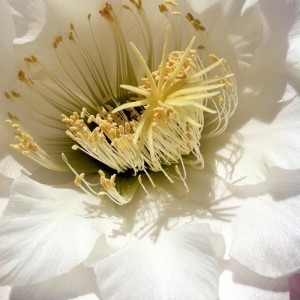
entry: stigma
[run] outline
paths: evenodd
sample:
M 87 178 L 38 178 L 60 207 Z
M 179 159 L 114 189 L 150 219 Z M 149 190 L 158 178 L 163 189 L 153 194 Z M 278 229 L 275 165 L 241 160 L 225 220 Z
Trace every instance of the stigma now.
M 195 34 L 184 48 L 180 36 L 176 35 L 177 18 L 182 17 L 176 1 L 166 1 L 158 7 L 158 12 L 167 17 L 169 24 L 166 28 L 165 38 L 160 59 L 155 56 L 151 26 L 141 1 L 130 0 L 131 7 L 125 4 L 122 8 L 139 18 L 147 51 L 146 55 L 132 42 L 127 42 L 118 18 L 111 4 L 106 3 L 105 7 L 99 10 L 99 14 L 107 23 L 113 35 L 118 54 L 116 59 L 117 69 L 115 80 L 111 80 L 104 63 L 91 21 L 92 15 L 87 16 L 91 42 L 98 55 L 95 59 L 89 49 L 82 41 L 72 22 L 66 42 L 63 36 L 56 37 L 52 45 L 59 63 L 71 82 L 70 86 L 63 82 L 34 55 L 24 58 L 25 62 L 33 66 L 43 73 L 48 80 L 42 82 L 30 77 L 21 69 L 17 76 L 31 91 L 56 109 L 60 117 L 60 123 L 66 127 L 65 136 L 66 141 L 57 151 L 61 156 L 62 167 L 59 158 L 51 156 L 27 131 L 20 126 L 18 118 L 11 114 L 8 121 L 16 132 L 16 137 L 19 143 L 11 146 L 49 169 L 61 171 L 66 167 L 75 174 L 75 184 L 89 194 L 100 196 L 105 195 L 118 204 L 122 205 L 131 201 L 138 184 L 149 194 L 145 184 L 145 179 L 155 188 L 154 173 L 161 172 L 172 183 L 179 179 L 188 192 L 185 166 L 190 165 L 200 168 L 204 168 L 204 160 L 200 151 L 202 137 L 213 137 L 222 133 L 225 129 L 237 106 L 237 90 L 234 76 L 226 60 L 209 53 L 204 54 L 209 45 L 202 46 L 206 29 L 199 20 L 188 13 L 185 19 L 192 27 Z M 88 168 L 82 172 L 78 165 L 78 159 L 71 160 L 70 150 L 82 155 L 80 166 L 84 165 L 85 157 L 92 161 L 95 168 L 91 172 Z M 99 178 L 98 182 L 88 179 L 96 167 Z M 139 78 L 133 65 L 138 65 L 144 76 Z M 72 73 L 71 69 L 76 69 L 81 80 L 76 80 Z M 66 63 L 62 58 L 66 53 L 70 58 Z M 155 67 L 155 60 L 160 60 L 159 64 Z M 6 92 L 8 98 L 10 94 Z

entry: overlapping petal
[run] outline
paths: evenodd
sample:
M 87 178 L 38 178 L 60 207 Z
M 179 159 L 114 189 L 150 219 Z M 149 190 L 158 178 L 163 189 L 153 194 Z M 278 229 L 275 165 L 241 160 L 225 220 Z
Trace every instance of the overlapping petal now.
M 7 204 L 9 200 L 9 195 L 10 187 L 12 183 L 12 180 L 4 176 L 0 175 L 0 217 L 5 209 Z
M 14 287 L 11 292 L 10 300 L 21 300 L 25 299 L 38 300 L 42 299 L 49 300 L 74 299 L 94 299 L 98 300 L 98 290 L 96 280 L 94 273 L 92 269 L 85 268 L 81 265 L 76 267 L 67 273 L 52 279 L 47 280 L 43 282 L 31 285 L 26 286 Z
M 99 288 L 104 299 L 145 299 L 149 300 L 156 299 L 216 299 L 217 295 L 217 271 L 215 255 L 210 242 L 210 231 L 208 226 L 204 224 L 184 225 L 183 226 L 159 236 L 157 240 L 145 239 L 137 240 L 128 245 L 125 249 L 95 264 L 94 268 L 97 275 L 97 280 Z
M 300 224 L 299 216 L 300 210 L 300 198 L 297 196 L 283 200 L 276 200 L 260 198 L 254 198 L 242 207 L 232 224 L 233 228 L 233 239 L 229 255 L 236 259 L 242 264 L 252 270 L 264 276 L 274 278 L 289 275 L 300 270 L 300 254 L 297 250 L 300 246 L 300 238 L 299 234 Z
M 110 234 L 116 220 L 110 220 L 108 216 L 110 212 L 108 206 L 103 216 L 93 211 L 95 206 L 100 209 L 99 200 L 68 189 L 61 189 L 44 186 L 25 177 L 21 177 L 13 183 L 9 204 L 1 221 L 1 240 L 0 244 L 1 254 L 1 266 L 0 274 L 1 282 L 11 285 L 21 285 L 43 281 L 67 272 L 85 260 L 91 252 L 98 237 L 103 234 Z
M 274 279 L 266 277 L 260 276 L 254 272 L 251 271 L 234 260 L 230 259 L 232 260 L 225 261 L 223 265 L 224 270 L 220 276 L 219 289 L 219 299 L 222 300 L 243 299 L 244 300 L 260 299 L 269 300 L 289 300 L 289 293 L 288 282 L 287 278 Z
M 209 31 L 209 41 L 215 54 L 227 57 L 237 76 L 240 106 L 227 132 L 215 140 L 203 140 L 201 147 L 206 160 L 206 171 L 198 173 L 201 179 L 194 176 L 189 177 L 190 193 L 187 197 L 176 187 L 166 200 L 162 194 L 155 200 L 138 195 L 139 199 L 146 198 L 150 205 L 161 207 L 149 218 L 153 210 L 136 208 L 141 202 L 117 209 L 70 189 L 53 188 L 39 184 L 23 177 L 14 183 L 9 204 L 0 223 L 0 265 L 0 284 L 29 285 L 12 289 L 11 299 L 21 299 L 25 294 L 28 299 L 59 299 L 63 297 L 75 299 L 98 299 L 97 288 L 104 299 L 216 299 L 218 291 L 215 245 L 210 227 L 202 223 L 209 222 L 214 231 L 221 231 L 225 221 L 232 221 L 227 230 L 231 231 L 232 243 L 229 254 L 234 258 L 222 266 L 225 270 L 220 279 L 220 300 L 236 297 L 243 299 L 287 299 L 287 280 L 276 278 L 289 275 L 300 270 L 300 240 L 298 171 L 300 167 L 299 110 L 299 62 L 296 58 L 299 51 L 299 1 L 249 1 L 237 0 L 187 1 L 185 10 L 198 15 Z M 55 1 L 27 0 L 25 1 L 9 1 L 16 26 L 15 53 L 22 58 L 38 48 L 38 53 L 52 68 L 56 68 L 51 47 L 53 40 L 76 19 L 76 29 L 83 33 L 87 26 L 85 16 L 104 5 L 104 1 L 92 1 L 88 3 L 78 0 L 67 2 Z M 8 149 L 1 148 L 0 172 L 13 178 L 20 173 L 20 166 L 7 155 Z M 0 214 L 6 204 L 10 180 L 1 176 Z M 157 49 L 163 44 L 158 30 L 161 25 L 154 17 L 152 23 Z M 138 43 L 137 29 L 132 30 L 131 22 L 125 22 L 125 31 Z M 100 26 L 99 31 L 105 46 L 112 44 L 106 29 Z M 155 239 L 146 232 L 152 226 L 163 229 Z M 9 30 L 4 37 L 8 51 L 14 32 Z M 104 56 L 107 65 L 113 64 L 111 54 L 109 50 Z M 95 273 L 79 265 L 87 259 L 89 267 L 93 266 Z M 0 3 L 0 13 L 8 9 L 4 1 Z M 118 223 L 119 214 L 124 216 L 122 226 Z M 281 167 L 280 171 L 273 173 L 274 166 Z M 214 176 L 222 175 L 227 183 Z M 6 288 L 3 292 L 6 298 L 9 292 Z M 115 233 L 117 239 L 111 232 L 117 226 Z M 193 202 L 181 204 L 180 200 Z M 296 178 L 282 176 L 288 174 Z
M 1 286 L 0 289 L 0 299 L 7 300 L 9 300 L 11 289 L 9 286 Z
M 275 166 L 284 168 L 294 170 L 300 167 L 300 148 L 299 129 L 300 123 L 299 119 L 300 107 L 300 101 L 297 99 L 288 103 L 261 103 L 257 108 L 257 114 L 262 120 L 251 120 L 240 130 L 230 135 L 226 133 L 216 141 L 214 141 L 212 146 L 220 149 L 215 157 L 216 161 L 217 173 L 230 182 L 234 182 L 238 185 L 255 184 L 263 181 L 267 178 L 271 168 Z

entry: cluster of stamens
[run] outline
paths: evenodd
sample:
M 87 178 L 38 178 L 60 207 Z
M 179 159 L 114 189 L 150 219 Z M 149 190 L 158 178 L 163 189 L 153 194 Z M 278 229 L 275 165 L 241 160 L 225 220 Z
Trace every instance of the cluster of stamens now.
M 141 1 L 129 0 L 137 12 L 145 29 L 144 39 L 148 53 L 147 62 L 134 44 L 129 43 L 145 75 L 141 80 L 137 80 L 130 58 L 122 29 L 111 4 L 107 4 L 98 12 L 107 22 L 114 36 L 117 50 L 118 48 L 116 87 L 111 85 L 91 23 L 92 17 L 89 13 L 88 18 L 91 39 L 99 58 L 94 59 L 77 33 L 74 25 L 70 24 L 70 31 L 66 40 L 61 35 L 56 38 L 53 45 L 58 61 L 75 88 L 67 85 L 46 68 L 35 55 L 28 56 L 23 60 L 46 75 L 47 81 L 34 80 L 21 69 L 17 77 L 32 91 L 60 112 L 63 124 L 67 127 L 66 134 L 68 141 L 63 145 L 84 153 L 94 160 L 98 167 L 99 179 L 96 183 L 88 180 L 86 174 L 78 170 L 76 166 L 68 157 L 67 150 L 61 151 L 63 161 L 76 176 L 75 184 L 88 193 L 96 195 L 107 195 L 118 204 L 128 203 L 132 197 L 131 184 L 125 184 L 125 190 L 129 191 L 127 196 L 121 193 L 119 176 L 136 177 L 140 185 L 147 191 L 142 179 L 146 177 L 155 186 L 150 172 L 162 172 L 171 183 L 178 177 L 184 184 L 187 190 L 185 164 L 191 164 L 203 167 L 204 163 L 200 150 L 201 135 L 214 136 L 224 131 L 237 105 L 236 85 L 226 60 L 210 55 L 210 63 L 205 66 L 194 48 L 195 36 L 191 41 L 185 51 L 176 50 L 170 52 L 169 40 L 170 30 L 167 30 L 161 63 L 155 71 L 153 67 L 154 60 L 151 28 Z M 19 125 L 16 117 L 10 114 L 8 121 L 15 130 L 18 143 L 12 147 L 50 169 L 59 170 L 64 169 L 43 150 L 33 138 Z M 175 32 L 176 23 L 172 20 L 181 15 L 177 8 L 177 3 L 173 1 L 165 1 L 158 9 L 166 16 Z M 206 30 L 199 20 L 188 13 L 185 17 L 198 34 Z M 74 79 L 69 69 L 70 64 L 77 70 L 82 79 L 83 85 Z M 16 92 L 4 92 L 7 99 L 21 96 Z M 124 9 L 134 13 L 130 6 L 124 5 Z M 90 80 L 84 77 L 84 72 L 88 72 Z M 195 46 L 199 50 L 204 51 L 204 46 Z M 77 54 L 77 59 L 72 53 L 72 48 Z M 64 58 L 67 54 L 68 63 Z M 175 38 L 177 46 L 179 39 Z
M 65 168 L 58 163 L 56 163 L 54 159 L 50 156 L 35 142 L 33 137 L 23 128 L 20 126 L 18 117 L 8 112 L 8 118 L 6 121 L 15 131 L 15 137 L 18 142 L 17 144 L 12 144 L 11 147 L 15 150 L 19 152 L 23 155 L 30 158 L 45 167 L 57 171 L 65 171 Z

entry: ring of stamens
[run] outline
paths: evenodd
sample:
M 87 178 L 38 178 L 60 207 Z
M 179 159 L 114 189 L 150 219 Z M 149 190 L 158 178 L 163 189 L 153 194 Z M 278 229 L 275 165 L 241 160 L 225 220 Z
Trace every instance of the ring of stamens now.
M 121 184 L 118 179 L 123 174 L 137 177 L 140 185 L 147 191 L 142 181 L 142 173 L 155 185 L 150 172 L 162 172 L 172 183 L 177 175 L 183 182 L 187 190 L 185 164 L 191 164 L 202 168 L 205 164 L 200 151 L 201 136 L 214 136 L 223 132 L 237 105 L 236 84 L 226 60 L 210 55 L 210 63 L 204 62 L 195 49 L 206 51 L 204 46 L 194 46 L 195 38 L 192 39 L 185 51 L 169 51 L 169 30 L 166 35 L 161 64 L 153 72 L 153 49 L 151 28 L 141 1 L 130 0 L 142 21 L 139 25 L 148 51 L 146 60 L 134 44 L 130 43 L 133 52 L 145 75 L 141 80 L 137 80 L 132 64 L 120 23 L 111 5 L 107 3 L 99 13 L 107 22 L 113 34 L 118 53 L 117 62 L 118 68 L 115 89 L 110 83 L 91 23 L 91 13 L 88 17 L 91 38 L 98 54 L 97 63 L 93 59 L 89 51 L 81 40 L 72 23 L 67 41 L 61 36 L 57 37 L 53 44 L 57 58 L 63 69 L 75 87 L 77 92 L 61 81 L 41 63 L 35 55 L 28 56 L 23 60 L 45 74 L 51 84 L 42 81 L 38 82 L 20 70 L 18 74 L 19 79 L 33 92 L 60 111 L 63 123 L 67 128 L 66 134 L 69 140 L 66 145 L 73 141 L 72 149 L 81 151 L 99 163 L 99 182 L 95 184 L 87 180 L 85 173 L 80 173 L 67 155 L 62 154 L 63 161 L 76 175 L 75 184 L 87 192 L 96 195 L 107 195 L 118 204 L 125 204 L 132 199 L 132 189 L 125 184 L 126 195 L 122 194 L 119 188 Z M 62 169 L 57 162 L 50 157 L 18 123 L 16 117 L 10 115 L 8 121 L 16 131 L 16 138 L 20 142 L 12 147 L 43 165 L 54 170 Z M 168 19 L 175 33 L 177 24 L 172 18 L 181 16 L 174 1 L 166 1 L 158 8 Z M 203 35 L 206 29 L 199 20 L 188 13 L 186 17 L 197 33 Z M 73 65 L 80 75 L 84 86 L 80 85 L 73 77 L 60 53 L 69 57 L 69 64 Z M 83 69 L 72 54 L 73 48 L 86 65 Z M 5 96 L 8 100 L 21 96 L 16 92 L 5 92 Z M 88 71 L 93 84 L 84 77 L 83 70 Z M 180 36 L 175 38 L 175 49 L 180 42 Z M 133 10 L 125 4 L 124 9 L 134 14 Z

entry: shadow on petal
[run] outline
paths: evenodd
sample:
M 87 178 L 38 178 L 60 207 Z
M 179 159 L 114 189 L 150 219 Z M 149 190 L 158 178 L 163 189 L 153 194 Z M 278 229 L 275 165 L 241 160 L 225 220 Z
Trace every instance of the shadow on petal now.
M 11 292 L 10 300 L 22 300 L 26 299 L 37 300 L 43 299 L 44 300 L 63 300 L 67 299 L 74 298 L 88 294 L 94 294 L 98 295 L 98 289 L 95 274 L 91 268 L 85 268 L 81 266 L 78 266 L 66 274 L 60 276 L 40 283 L 26 286 L 14 287 Z
M 258 274 L 252 271 L 246 267 L 242 265 L 237 261 L 233 259 L 222 262 L 225 271 L 231 272 L 232 276 L 232 280 L 237 286 L 239 285 L 255 287 L 257 289 L 279 293 L 283 293 L 288 291 L 287 279 L 282 278 L 276 279 L 265 277 Z
M 299 184 L 300 180 L 300 169 L 294 170 L 289 170 L 276 167 L 272 167 L 270 171 L 269 175 L 265 181 L 261 183 L 253 185 L 236 186 L 228 184 L 228 188 L 232 191 L 233 195 L 241 198 L 256 197 L 262 195 L 267 194 L 271 195 L 274 200 L 283 200 L 300 195 L 300 188 Z

